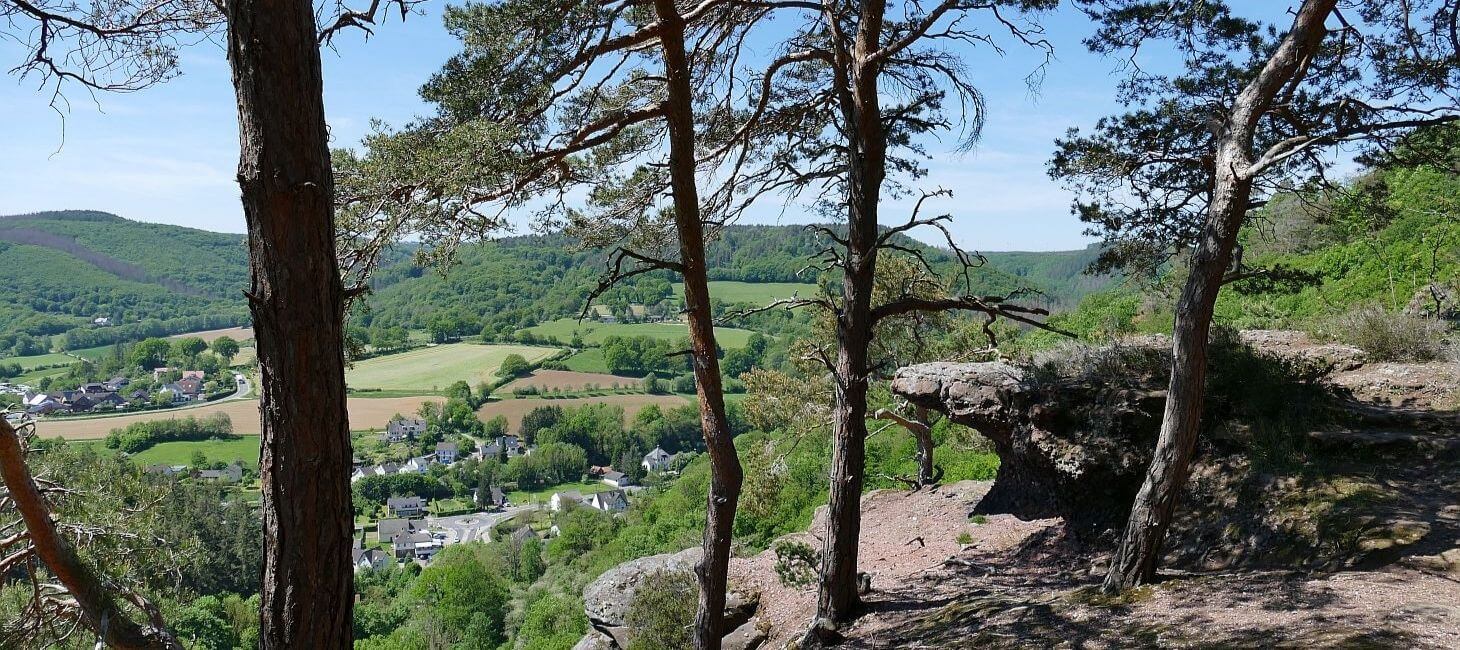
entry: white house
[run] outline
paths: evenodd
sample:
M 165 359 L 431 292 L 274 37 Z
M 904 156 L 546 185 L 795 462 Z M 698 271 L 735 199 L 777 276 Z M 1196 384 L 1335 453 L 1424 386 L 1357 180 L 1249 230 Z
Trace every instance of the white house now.
M 398 473 L 410 473 L 425 474 L 429 471 L 429 466 L 436 461 L 436 456 L 430 454 L 412 458 L 399 468 Z
M 664 471 L 669 465 L 671 455 L 661 448 L 657 447 L 644 457 L 641 464 L 648 472 Z
M 454 442 L 439 442 L 435 448 L 437 462 L 447 465 L 453 464 L 457 460 L 459 449 L 458 444 Z
M 550 498 L 549 503 L 550 509 L 554 512 L 559 512 L 570 504 L 579 504 L 583 502 L 583 497 L 581 493 L 577 491 L 567 491 L 565 492 L 555 492 Z
M 365 549 L 357 548 L 352 551 L 354 569 L 355 573 L 364 570 L 377 570 L 382 569 L 389 565 L 393 561 L 389 554 L 377 549 Z
M 393 517 L 407 518 L 420 516 L 425 510 L 427 505 L 426 500 L 418 496 L 402 497 L 393 497 L 388 498 L 386 506 Z
M 631 479 L 625 473 L 614 470 L 610 470 L 603 473 L 602 482 L 615 487 L 624 487 L 632 483 Z
M 425 431 L 426 422 L 418 418 L 401 418 L 391 420 L 387 426 L 386 438 L 388 442 L 395 443 L 415 438 Z
M 614 513 L 626 510 L 628 506 L 626 495 L 623 491 L 618 490 L 590 494 L 585 502 L 588 506 L 601 511 Z

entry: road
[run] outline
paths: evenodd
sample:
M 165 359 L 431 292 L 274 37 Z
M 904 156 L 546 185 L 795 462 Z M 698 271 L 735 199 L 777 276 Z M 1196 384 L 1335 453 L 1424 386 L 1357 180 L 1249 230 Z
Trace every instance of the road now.
M 490 531 L 493 526 L 515 515 L 533 509 L 529 506 L 513 506 L 501 512 L 473 513 L 444 517 L 425 517 L 427 528 L 433 532 L 439 530 L 447 535 L 444 541 L 446 545 L 475 541 L 490 542 Z

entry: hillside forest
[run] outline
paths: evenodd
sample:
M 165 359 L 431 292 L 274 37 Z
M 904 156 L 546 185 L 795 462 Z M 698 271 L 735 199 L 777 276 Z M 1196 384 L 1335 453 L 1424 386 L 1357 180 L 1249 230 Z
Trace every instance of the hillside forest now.
M 225 44 L 239 119 L 239 186 L 247 234 L 222 234 L 77 209 L 0 216 L 0 503 L 0 646 L 26 648 L 664 649 L 878 647 L 1453 647 L 1460 642 L 1460 525 L 1460 99 L 1460 6 L 1445 0 L 1291 0 L 1280 13 L 1242 3 L 1147 0 L 851 1 L 495 0 L 444 7 L 453 52 L 418 88 L 423 114 L 350 143 L 330 139 L 320 54 L 371 47 L 335 39 L 419 18 L 411 0 L 351 6 L 292 1 L 128 2 L 96 7 L 0 0 L 0 32 L 30 52 L 10 73 L 64 93 L 160 92 L 200 40 Z M 961 188 L 925 187 L 935 140 L 975 146 L 991 106 L 975 72 L 1013 48 L 1062 65 L 1045 32 L 1073 23 L 1089 53 L 1125 64 L 1103 79 L 1122 109 L 1048 143 L 1048 179 L 1067 191 L 1092 243 L 1082 250 L 981 252 L 961 248 L 950 228 L 980 204 L 938 212 Z M 791 204 L 818 216 L 812 224 L 756 225 Z

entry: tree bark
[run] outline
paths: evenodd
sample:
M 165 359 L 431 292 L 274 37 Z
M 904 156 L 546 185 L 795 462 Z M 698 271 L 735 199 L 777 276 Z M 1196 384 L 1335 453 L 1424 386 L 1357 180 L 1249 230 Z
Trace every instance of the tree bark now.
M 302 0 L 227 0 L 228 49 L 238 106 L 241 153 L 238 174 L 249 240 L 251 285 L 248 295 L 256 335 L 260 372 L 265 563 L 262 584 L 262 646 L 266 648 L 348 648 L 352 645 L 351 494 L 348 480 L 351 452 L 345 401 L 343 345 L 343 290 L 336 258 L 332 176 L 322 95 L 322 75 L 312 3 Z
M 1153 580 L 1163 543 L 1189 472 L 1191 459 L 1195 451 L 1204 402 L 1204 383 L 1208 359 L 1208 339 L 1215 303 L 1231 261 L 1236 239 L 1252 199 L 1252 147 L 1257 124 L 1278 92 L 1297 74 L 1302 64 L 1318 48 L 1326 34 L 1324 23 L 1337 0 L 1310 0 L 1301 7 L 1287 36 L 1253 81 L 1246 86 L 1234 102 L 1218 138 L 1213 165 L 1213 192 L 1201 238 L 1190 262 L 1190 272 L 1177 305 L 1172 341 L 1172 367 L 1163 419 L 1152 464 L 1134 502 L 1129 520 L 1102 588 L 1112 594 Z
M 45 500 L 37 487 L 26 463 L 18 435 L 8 421 L 0 416 L 0 472 L 11 500 L 20 514 L 35 553 L 76 602 L 82 622 L 110 647 L 125 650 L 179 650 L 183 647 L 162 625 L 160 614 L 152 604 L 137 597 L 137 603 L 153 620 L 146 624 L 138 624 L 121 608 L 116 597 L 100 578 L 84 563 L 57 529 Z
M 841 310 L 836 318 L 837 356 L 833 370 L 835 389 L 833 409 L 829 510 L 824 539 L 816 618 L 836 626 L 855 618 L 861 604 L 857 575 L 861 516 L 860 499 L 864 484 L 868 377 L 868 349 L 873 336 L 872 295 L 877 252 L 878 208 L 882 183 L 885 177 L 885 141 L 877 85 L 881 65 L 871 60 L 881 40 L 884 3 L 867 0 L 861 4 L 858 31 L 851 51 L 838 50 L 833 59 L 840 106 L 848 134 L 848 225 Z
M 705 243 L 697 188 L 693 99 L 690 68 L 685 49 L 685 23 L 673 0 L 655 0 L 655 8 L 663 28 L 660 37 L 667 81 L 667 103 L 666 118 L 669 140 L 669 159 L 675 222 L 679 240 L 681 273 L 684 282 L 686 308 L 702 430 L 711 462 L 711 483 L 707 501 L 707 519 L 702 541 L 702 557 L 695 570 L 700 590 L 694 630 L 694 646 L 702 650 L 719 650 L 724 634 L 724 613 L 734 518 L 744 477 L 727 418 L 707 281 Z

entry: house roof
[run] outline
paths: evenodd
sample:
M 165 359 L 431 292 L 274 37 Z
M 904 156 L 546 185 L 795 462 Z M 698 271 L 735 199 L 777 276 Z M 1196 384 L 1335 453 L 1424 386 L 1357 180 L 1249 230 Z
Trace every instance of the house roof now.
M 399 497 L 393 496 L 388 498 L 387 503 L 387 507 L 391 508 L 410 507 L 424 507 L 425 500 L 417 496 L 403 496 Z
M 536 532 L 529 527 L 524 525 L 513 531 L 511 535 L 511 541 L 519 543 L 529 538 L 536 538 L 537 536 Z
M 624 473 L 613 470 L 610 470 L 603 473 L 603 477 L 604 479 L 617 482 L 622 480 L 628 476 Z
M 435 449 L 439 451 L 450 451 L 454 452 L 458 450 L 458 444 L 454 442 L 440 442 L 436 444 Z
M 670 456 L 666 451 L 659 447 L 657 447 L 645 456 L 645 460 L 667 460 Z
M 627 508 L 627 499 L 625 493 L 621 491 L 616 490 L 607 492 L 597 493 L 592 497 L 600 507 L 610 510 L 622 510 Z
M 583 498 L 582 494 L 578 491 L 565 491 L 561 492 L 555 492 L 553 496 L 563 500 L 581 501 Z
M 409 531 L 413 532 L 418 530 L 415 521 L 407 519 L 384 519 L 377 522 L 377 530 L 378 536 L 382 539 L 388 539 L 392 538 L 397 534 L 403 531 Z

